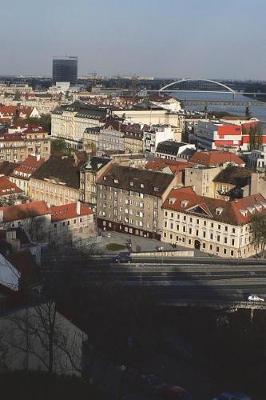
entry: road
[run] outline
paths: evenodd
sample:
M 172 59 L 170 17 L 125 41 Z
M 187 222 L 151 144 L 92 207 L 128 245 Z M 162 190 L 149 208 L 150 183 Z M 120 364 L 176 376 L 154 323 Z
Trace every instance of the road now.
M 78 269 L 82 277 L 83 284 L 88 285 L 103 281 L 108 282 L 114 282 L 130 288 L 139 287 L 145 288 L 146 292 L 151 294 L 162 303 L 188 303 L 186 304 L 205 302 L 215 303 L 240 302 L 246 301 L 249 294 L 256 294 L 266 298 L 266 262 L 259 260 L 244 260 L 238 261 L 207 258 L 191 259 L 179 259 L 175 260 L 171 258 L 147 263 L 147 257 L 131 263 L 121 264 L 112 263 L 112 257 L 106 256 L 96 256 L 88 261 L 73 259 L 73 268 Z M 64 257 L 49 264 L 53 271 L 63 272 L 57 268 L 60 264 L 65 262 Z M 68 262 L 72 260 L 67 257 Z

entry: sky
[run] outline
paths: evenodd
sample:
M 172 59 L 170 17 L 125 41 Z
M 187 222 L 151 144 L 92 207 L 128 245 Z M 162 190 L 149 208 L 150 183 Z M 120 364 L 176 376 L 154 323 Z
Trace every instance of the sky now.
M 186 78 L 257 79 L 266 80 L 266 0 L 44 0 L 16 0 L 8 1 L 0 0 L 0 13 L 1 17 L 0 30 L 1 43 L 0 48 L 0 74 L 21 75 L 36 75 L 52 76 L 52 56 L 70 55 L 79 57 L 79 77 L 94 72 L 108 76 L 115 75 L 132 75 L 176 78 Z

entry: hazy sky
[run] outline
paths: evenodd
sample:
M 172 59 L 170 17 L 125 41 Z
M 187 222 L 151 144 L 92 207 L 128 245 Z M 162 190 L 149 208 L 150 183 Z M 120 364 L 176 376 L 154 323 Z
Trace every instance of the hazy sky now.
M 0 30 L 1 43 L 0 48 L 0 74 L 51 75 L 53 55 L 77 55 L 79 59 L 79 75 L 95 72 L 106 74 L 136 74 L 148 76 L 167 77 L 266 79 L 266 0 L 44 0 L 16 0 L 8 1 L 0 0 L 0 13 L 1 17 Z

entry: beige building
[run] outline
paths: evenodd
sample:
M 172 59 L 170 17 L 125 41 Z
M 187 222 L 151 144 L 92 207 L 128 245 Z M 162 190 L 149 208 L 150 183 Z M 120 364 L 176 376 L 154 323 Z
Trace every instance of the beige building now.
M 196 165 L 196 166 L 185 169 L 184 176 L 184 186 L 191 186 L 198 195 L 210 197 L 215 197 L 215 185 L 213 181 L 214 179 L 219 173 L 222 169 L 222 167 L 207 167 Z
M 44 200 L 53 205 L 60 205 L 77 202 L 80 197 L 80 174 L 79 176 L 80 163 L 72 157 L 61 156 L 61 157 L 51 156 L 39 169 L 32 174 L 29 183 L 29 195 L 32 200 Z
M 90 237 L 95 236 L 96 232 L 96 227 L 93 213 L 91 209 L 86 204 L 82 204 L 78 201 L 77 203 L 66 204 L 61 206 L 55 206 L 50 208 L 51 214 L 51 222 L 50 235 L 49 242 L 54 246 L 69 244 L 74 246 L 78 246 L 79 242 Z
M 133 123 L 137 123 L 145 125 L 156 125 L 160 124 L 165 125 L 171 125 L 180 129 L 180 132 L 182 132 L 184 128 L 184 120 L 183 116 L 182 116 L 177 113 L 170 112 L 169 110 L 161 109 L 156 107 L 154 108 L 150 108 L 144 109 L 140 108 L 136 109 L 124 109 L 120 111 L 115 111 L 114 114 L 121 118 L 125 118 L 128 122 Z
M 110 165 L 111 161 L 109 158 L 99 157 L 93 157 L 83 164 L 80 170 L 80 200 L 85 203 L 89 204 L 93 207 L 96 207 L 97 203 L 97 198 L 96 181 L 106 169 Z
M 16 184 L 25 194 L 27 197 L 29 194 L 29 181 L 31 176 L 45 161 L 45 159 L 41 159 L 39 156 L 35 156 L 29 155 L 23 162 L 18 164 L 13 171 L 13 172 L 10 177 L 10 180 Z
M 200 250 L 203 252 L 226 258 L 244 258 L 252 256 L 256 254 L 250 222 L 252 217 L 256 213 L 260 213 L 264 215 L 266 211 L 266 199 L 260 194 L 251 196 L 230 202 L 197 195 L 190 186 L 178 189 L 172 190 L 163 205 L 163 232 L 162 241 Z
M 62 106 L 52 112 L 51 125 L 51 134 L 53 138 L 61 138 L 67 141 L 68 144 L 74 148 L 78 149 L 82 147 L 83 136 L 86 128 L 90 128 L 99 127 L 104 125 L 104 121 L 109 112 L 107 108 L 99 108 L 87 105 L 84 103 L 79 102 L 75 102 L 70 105 Z
M 49 158 L 50 154 L 50 138 L 47 133 L 41 128 L 30 128 L 20 133 L 10 133 L 0 136 L 0 160 L 3 160 L 13 162 L 19 162 L 23 161 L 30 155 L 37 155 L 45 159 Z
M 123 166 L 113 164 L 101 176 L 97 181 L 97 222 L 99 227 L 103 230 L 113 230 L 141 236 L 160 239 L 162 232 L 162 227 L 161 222 L 163 217 L 163 213 L 161 207 L 169 192 L 176 184 L 176 178 L 174 175 Z

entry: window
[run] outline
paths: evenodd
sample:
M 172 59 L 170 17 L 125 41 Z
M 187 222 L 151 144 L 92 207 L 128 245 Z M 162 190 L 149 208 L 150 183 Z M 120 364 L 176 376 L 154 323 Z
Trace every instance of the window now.
M 192 218 L 190 218 L 190 222 L 192 223 Z
M 232 233 L 235 233 L 235 228 L 232 228 Z
M 227 244 L 227 237 L 224 238 L 224 243 Z
M 184 225 L 183 230 L 183 232 L 186 232 L 186 227 Z
M 224 248 L 224 254 L 228 253 L 227 252 L 226 248 L 225 250 Z
M 165 227 L 167 227 L 167 221 L 165 221 Z
M 232 239 L 232 244 L 234 247 L 235 243 L 235 239 Z
M 186 216 L 185 217 L 184 215 L 183 220 L 186 221 Z
M 227 232 L 228 231 L 228 227 L 226 225 L 225 227 L 225 231 Z
M 219 252 L 219 247 L 217 245 L 216 250 L 216 252 Z
M 206 235 L 206 231 L 203 231 L 203 236 L 205 239 Z
M 210 246 L 210 250 L 212 250 L 213 246 L 211 244 Z
M 202 245 L 205 250 L 205 248 L 206 246 L 204 242 Z
M 171 218 L 175 217 L 174 216 L 172 212 L 171 214 Z
M 217 241 L 220 242 L 220 235 L 217 235 Z
M 214 224 L 212 222 L 211 224 L 211 228 L 213 228 Z
M 189 228 L 189 234 L 192 234 L 192 230 L 193 229 Z
M 165 212 L 165 216 L 169 215 L 168 214 L 166 210 Z
M 199 224 L 199 219 L 197 219 L 197 224 Z
M 210 237 L 210 239 L 213 240 L 213 234 L 211 232 Z
M 231 254 L 232 257 L 234 255 L 234 251 L 232 249 L 230 254 Z
M 170 224 L 170 229 L 173 229 L 173 223 Z
M 204 221 L 204 226 L 206 226 L 206 221 Z
M 197 229 L 196 231 L 196 236 L 200 235 L 199 234 L 199 231 Z
M 171 233 L 169 236 L 169 237 L 171 240 L 173 236 L 172 235 Z

